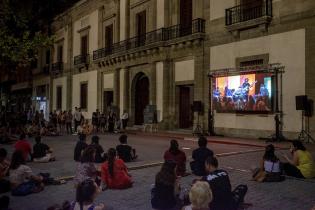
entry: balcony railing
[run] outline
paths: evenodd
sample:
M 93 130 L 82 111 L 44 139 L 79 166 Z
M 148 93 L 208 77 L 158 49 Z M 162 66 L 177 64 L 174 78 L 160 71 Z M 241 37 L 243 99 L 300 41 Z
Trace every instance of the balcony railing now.
M 182 25 L 182 24 L 172 26 L 166 29 L 166 38 L 167 40 L 171 40 L 177 38 L 182 37 L 193 34 L 198 33 L 205 33 L 205 20 L 201 19 L 196 19 L 192 21 L 191 24 Z
M 240 5 L 227 9 L 226 10 L 226 24 L 227 26 L 255 19 L 266 16 L 272 17 L 272 0 L 262 0 L 262 2 L 257 0 L 252 2 L 253 3 Z
M 51 73 L 56 74 L 61 73 L 63 70 L 63 62 L 57 62 L 52 64 L 52 68 Z
M 89 63 L 89 54 L 85 54 L 83 55 L 79 55 L 74 57 L 74 65 L 78 65 L 87 64 Z
M 201 19 L 194 19 L 191 23 L 184 26 L 182 25 L 178 25 L 172 26 L 168 28 L 163 28 L 153 31 L 147 33 L 143 35 L 131 38 L 114 44 L 110 47 L 100 49 L 93 52 L 93 61 L 98 59 L 103 58 L 109 55 L 144 46 L 163 41 L 166 41 L 185 36 L 197 33 L 205 33 L 205 20 Z

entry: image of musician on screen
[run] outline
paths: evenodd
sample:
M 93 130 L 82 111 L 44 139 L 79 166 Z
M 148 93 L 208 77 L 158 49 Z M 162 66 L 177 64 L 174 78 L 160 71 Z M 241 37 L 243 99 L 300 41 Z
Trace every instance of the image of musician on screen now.
M 271 88 L 271 79 L 270 75 L 263 75 L 249 74 L 247 75 L 231 76 L 225 77 L 221 77 L 216 79 L 215 87 L 213 91 L 213 106 L 216 111 L 221 112 L 246 111 L 271 111 L 271 98 L 270 94 Z

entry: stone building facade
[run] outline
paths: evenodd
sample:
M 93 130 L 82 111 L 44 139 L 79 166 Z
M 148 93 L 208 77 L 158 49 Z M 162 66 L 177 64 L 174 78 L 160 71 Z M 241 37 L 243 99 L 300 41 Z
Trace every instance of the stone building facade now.
M 216 133 L 232 136 L 253 137 L 265 137 L 274 133 L 274 115 L 281 113 L 281 127 L 285 136 L 292 138 L 301 130 L 301 113 L 295 109 L 295 95 L 308 95 L 309 99 L 315 98 L 313 76 L 314 56 L 315 44 L 314 13 L 315 3 L 311 0 L 300 1 L 281 0 L 127 0 L 82 0 L 56 18 L 53 25 L 56 41 L 51 53 L 50 76 L 38 76 L 38 86 L 46 85 L 46 91 L 49 110 L 67 110 L 82 107 L 87 119 L 97 109 L 104 111 L 111 105 L 117 107 L 120 114 L 125 110 L 130 114 L 130 126 L 143 124 L 143 111 L 146 105 L 156 105 L 159 125 L 163 129 L 193 129 L 199 123 L 206 132 L 213 126 Z M 243 63 L 257 62 L 261 65 L 279 63 L 285 68 L 281 80 L 281 92 L 275 90 L 274 103 L 281 103 L 281 109 L 274 109 L 266 113 L 222 113 L 214 110 L 212 99 L 212 83 L 208 76 L 219 69 L 237 69 Z M 202 109 L 199 114 L 193 111 L 193 101 L 201 101 Z M 314 120 L 311 116 L 310 121 L 311 132 L 315 129 Z M 44 57 L 49 55 L 43 51 Z M 280 85 L 278 79 L 275 86 Z

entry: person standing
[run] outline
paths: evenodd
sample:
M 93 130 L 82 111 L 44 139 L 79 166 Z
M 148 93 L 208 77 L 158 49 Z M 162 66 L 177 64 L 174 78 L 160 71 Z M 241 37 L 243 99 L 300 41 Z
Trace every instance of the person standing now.
M 74 117 L 75 131 L 76 132 L 77 132 L 77 128 L 81 123 L 82 118 L 82 114 L 78 108 L 76 106 L 75 108 Z
M 108 117 L 108 132 L 113 133 L 114 131 L 115 120 L 115 116 L 113 112 L 111 110 Z
M 66 129 L 68 134 L 72 134 L 72 122 L 73 116 L 71 112 L 71 110 L 69 110 L 65 115 Z
M 44 118 L 44 114 L 43 110 L 40 110 L 39 117 L 39 123 L 41 127 L 44 123 L 45 119 Z
M 126 129 L 129 118 L 129 117 L 128 113 L 125 109 L 121 117 L 122 123 L 122 127 L 124 131 Z

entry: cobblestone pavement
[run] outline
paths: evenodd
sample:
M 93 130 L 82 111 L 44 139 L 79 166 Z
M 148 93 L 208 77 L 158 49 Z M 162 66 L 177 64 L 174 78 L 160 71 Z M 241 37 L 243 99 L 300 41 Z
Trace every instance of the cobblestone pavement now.
M 219 163 L 221 167 L 229 172 L 232 184 L 234 187 L 239 184 L 247 184 L 249 188 L 245 201 L 254 205 L 248 209 L 277 210 L 310 210 L 315 204 L 315 180 L 305 181 L 290 179 L 280 183 L 257 183 L 250 180 L 251 176 L 249 169 L 257 165 L 263 153 L 261 152 L 253 152 L 244 154 L 237 154 L 219 157 Z M 156 174 L 161 167 L 153 167 L 135 170 L 131 171 L 135 183 L 132 188 L 125 190 L 106 190 L 99 195 L 95 203 L 102 202 L 116 210 L 150 210 L 150 188 Z M 24 197 L 11 197 L 11 208 L 14 210 L 45 210 L 47 207 L 57 203 L 61 203 L 65 200 L 73 201 L 75 193 L 73 182 L 69 181 L 67 184 L 58 186 L 47 186 L 44 191 L 38 194 L 34 194 Z M 58 161 L 52 163 L 42 164 L 29 163 L 35 172 L 44 171 L 49 171 L 55 176 L 74 175 L 75 165 L 72 160 L 73 147 L 77 137 L 69 136 L 67 137 L 61 137 L 52 139 L 48 138 L 46 142 L 54 147 L 57 155 Z M 168 141 L 158 141 L 145 144 L 141 141 L 143 140 L 131 139 L 131 143 L 141 146 L 138 153 L 145 154 L 142 150 L 146 150 L 146 154 L 150 154 L 148 159 L 144 158 L 138 162 L 132 164 L 137 165 L 148 162 L 161 161 L 161 152 L 167 148 Z M 224 153 L 228 152 L 249 150 L 258 148 L 240 147 L 233 145 L 211 145 L 216 153 Z M 195 177 L 189 176 L 181 179 L 183 188 L 187 188 Z M 115 143 L 109 140 L 103 145 L 107 147 Z M 9 149 L 13 146 L 4 146 Z M 184 145 L 188 147 L 192 145 Z

